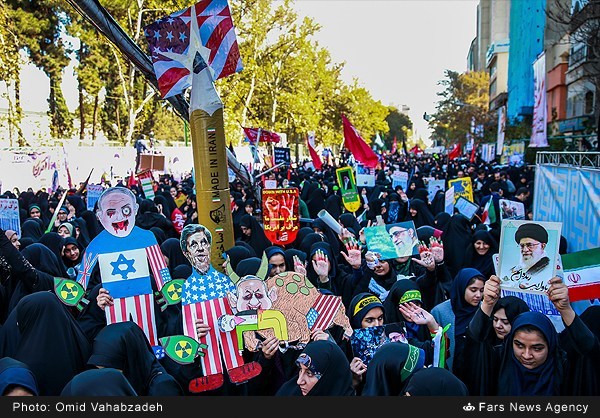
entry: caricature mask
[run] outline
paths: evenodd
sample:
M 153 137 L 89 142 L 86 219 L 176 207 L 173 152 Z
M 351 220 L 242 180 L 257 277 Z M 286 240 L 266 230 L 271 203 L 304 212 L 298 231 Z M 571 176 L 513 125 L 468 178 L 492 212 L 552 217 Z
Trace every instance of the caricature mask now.
M 111 234 L 120 238 L 127 237 L 130 233 L 135 225 L 135 219 L 139 206 L 136 201 L 135 195 L 128 189 L 123 187 L 113 187 L 104 191 L 99 199 L 96 215 L 98 219 L 105 229 Z

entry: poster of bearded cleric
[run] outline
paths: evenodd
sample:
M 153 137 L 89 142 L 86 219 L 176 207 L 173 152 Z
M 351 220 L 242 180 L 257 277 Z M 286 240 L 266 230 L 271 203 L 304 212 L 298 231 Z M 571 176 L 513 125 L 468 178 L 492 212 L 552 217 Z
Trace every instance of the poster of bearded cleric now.
M 562 224 L 558 222 L 546 222 L 515 220 L 502 220 L 499 259 L 499 276 L 501 280 L 501 288 L 505 290 L 536 294 L 544 294 L 549 288 L 548 281 L 557 274 L 557 261 Z

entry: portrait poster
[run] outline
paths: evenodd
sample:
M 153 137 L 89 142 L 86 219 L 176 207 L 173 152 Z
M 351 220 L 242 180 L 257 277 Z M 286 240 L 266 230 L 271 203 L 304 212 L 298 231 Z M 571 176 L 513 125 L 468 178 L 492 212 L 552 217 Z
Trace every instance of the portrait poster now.
M 347 166 L 336 169 L 336 176 L 342 199 L 345 208 L 351 212 L 356 212 L 361 206 L 361 202 L 354 176 L 353 167 Z
M 262 189 L 262 210 L 265 235 L 275 245 L 285 245 L 295 241 L 299 228 L 299 192 L 298 188 L 281 188 L 277 189 Z
M 355 329 L 350 340 L 353 353 L 354 356 L 360 358 L 366 366 L 380 346 L 391 342 L 401 342 L 408 343 L 402 323 L 391 323 L 383 325 L 365 328 Z
M 427 182 L 428 196 L 429 203 L 431 203 L 433 200 L 435 196 L 439 189 L 440 190 L 445 191 L 445 180 L 440 180 L 432 179 Z
M 362 164 L 358 163 L 356 165 L 356 184 L 360 187 L 375 187 L 375 168 L 366 167 Z
M 523 203 L 510 200 L 506 199 L 499 199 L 500 212 L 500 216 L 501 220 L 508 219 L 521 220 L 525 219 L 525 208 Z
M 267 189 L 276 189 L 277 187 L 277 180 L 271 179 L 266 179 L 262 182 L 264 183 L 264 188 Z
M 557 274 L 557 262 L 562 223 L 556 222 L 545 222 L 518 220 L 502 220 L 499 250 L 499 274 L 502 289 L 542 295 L 549 289 L 548 281 Z
M 397 186 L 401 186 L 402 190 L 406 191 L 408 186 L 408 183 L 409 173 L 407 172 L 395 170 L 391 176 L 392 180 L 392 188 L 396 188 Z
M 454 186 L 454 204 L 458 199 L 458 198 L 462 196 L 469 201 L 474 202 L 473 193 L 472 183 L 470 177 L 461 177 L 461 178 L 450 180 L 448 182 L 448 186 L 450 187 Z
M 368 250 L 377 253 L 381 255 L 380 259 L 386 260 L 409 256 L 418 254 L 418 237 L 415 226 L 413 221 L 369 227 L 364 228 L 364 232 Z
M 2 198 L 0 201 L 0 228 L 4 230 L 12 230 L 16 232 L 18 237 L 21 238 L 21 232 L 19 210 L 19 206 L 18 199 Z
M 451 215 L 455 214 L 454 213 L 454 186 L 450 186 L 447 191 L 446 189 L 445 196 L 445 212 Z
M 479 208 L 479 206 L 461 196 L 460 196 L 455 203 L 455 207 L 459 212 L 465 216 L 470 220 L 472 220 L 476 213 Z
M 101 184 L 88 184 L 86 188 L 86 205 L 88 210 L 93 211 L 96 203 L 104 189 Z

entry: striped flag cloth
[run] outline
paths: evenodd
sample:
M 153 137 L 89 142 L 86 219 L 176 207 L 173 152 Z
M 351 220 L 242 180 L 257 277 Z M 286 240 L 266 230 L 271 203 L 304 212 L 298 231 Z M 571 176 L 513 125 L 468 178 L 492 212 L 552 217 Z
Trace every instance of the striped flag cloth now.
M 144 27 L 144 34 L 147 40 L 160 91 L 163 99 L 179 94 L 192 85 L 192 74 L 197 74 L 208 66 L 214 81 L 242 70 L 242 63 L 233 23 L 227 0 L 202 0 L 191 7 L 175 12 Z
M 146 199 L 154 200 L 155 194 L 153 187 L 153 179 L 151 171 L 145 171 L 137 175 Z
M 561 256 L 565 282 L 568 287 L 570 301 L 574 301 L 594 299 L 600 297 L 600 248 L 595 248 L 562 255 Z
M 320 329 L 324 330 L 330 327 L 334 318 L 340 307 L 341 303 L 341 297 L 332 295 L 319 294 L 315 302 L 306 315 L 309 328 L 312 331 L 316 329 Z

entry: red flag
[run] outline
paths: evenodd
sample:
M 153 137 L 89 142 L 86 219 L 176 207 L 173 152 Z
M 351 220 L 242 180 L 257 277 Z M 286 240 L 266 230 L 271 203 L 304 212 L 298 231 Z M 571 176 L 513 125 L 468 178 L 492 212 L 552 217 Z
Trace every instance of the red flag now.
M 280 142 L 280 136 L 276 133 L 264 130 L 260 128 L 248 128 L 242 127 L 246 136 L 249 140 L 251 142 L 256 144 L 257 142 L 278 143 Z
M 308 135 L 307 140 L 307 144 L 311 158 L 313 162 L 315 169 L 320 170 L 322 167 L 322 161 L 319 156 L 315 148 L 314 140 L 315 140 L 314 132 L 311 131 Z
M 147 40 L 160 91 L 163 99 L 179 94 L 192 85 L 192 75 L 200 65 L 209 66 L 212 70 L 214 81 L 240 71 L 243 67 L 235 33 L 233 22 L 227 0 L 202 0 L 190 7 L 173 13 L 167 18 L 162 18 L 144 27 L 144 34 Z M 206 53 L 202 60 L 194 59 L 189 59 L 193 51 L 189 48 L 197 48 L 196 55 L 200 56 Z M 202 45 L 197 45 L 194 41 L 198 41 Z
M 453 148 L 448 154 L 448 156 L 449 160 L 453 160 L 459 157 L 461 152 L 460 144 L 456 143 Z
M 476 150 L 476 146 L 474 143 L 473 146 L 470 158 L 470 162 L 473 163 L 475 162 Z
M 391 151 L 391 154 L 395 154 L 397 150 L 397 138 L 395 135 Z
M 353 154 L 354 158 L 365 166 L 371 168 L 375 168 L 379 161 L 378 157 L 375 153 L 363 139 L 346 117 L 346 116 L 342 114 L 343 129 L 344 135 L 344 146 Z

